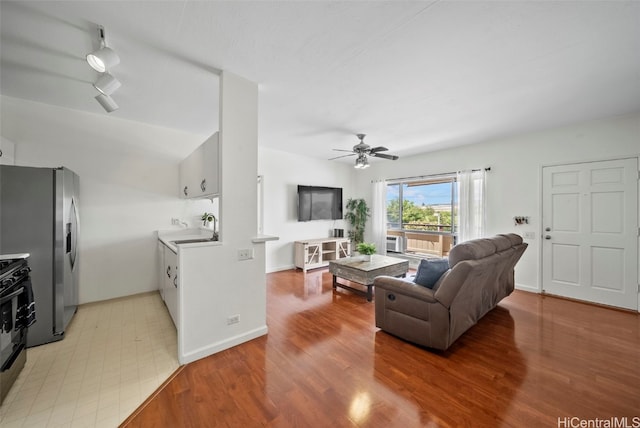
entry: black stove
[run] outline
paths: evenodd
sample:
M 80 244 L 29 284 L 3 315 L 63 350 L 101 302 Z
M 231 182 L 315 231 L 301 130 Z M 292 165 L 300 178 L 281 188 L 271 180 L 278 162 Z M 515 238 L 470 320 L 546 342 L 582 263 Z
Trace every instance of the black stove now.
M 26 340 L 28 326 L 35 321 L 35 306 L 29 273 L 31 269 L 28 265 L 28 254 L 16 255 L 0 256 L 0 405 L 26 362 Z

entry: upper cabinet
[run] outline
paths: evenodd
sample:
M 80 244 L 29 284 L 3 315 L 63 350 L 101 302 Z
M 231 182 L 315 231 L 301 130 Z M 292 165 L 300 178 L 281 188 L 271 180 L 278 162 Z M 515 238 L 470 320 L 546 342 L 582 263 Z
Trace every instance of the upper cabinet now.
M 180 185 L 180 198 L 209 198 L 219 196 L 220 190 L 220 166 L 219 168 L 220 154 L 219 133 L 216 132 L 180 163 L 179 171 Z

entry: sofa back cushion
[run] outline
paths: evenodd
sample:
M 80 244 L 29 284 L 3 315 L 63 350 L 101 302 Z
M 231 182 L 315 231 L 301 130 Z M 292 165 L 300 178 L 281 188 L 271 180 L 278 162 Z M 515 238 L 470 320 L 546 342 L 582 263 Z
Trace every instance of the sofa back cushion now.
M 496 252 L 496 246 L 491 239 L 484 238 L 482 239 L 477 239 L 463 242 L 456 245 L 452 248 L 449 254 L 449 264 L 452 269 L 459 261 L 467 260 L 475 260 L 490 256 Z

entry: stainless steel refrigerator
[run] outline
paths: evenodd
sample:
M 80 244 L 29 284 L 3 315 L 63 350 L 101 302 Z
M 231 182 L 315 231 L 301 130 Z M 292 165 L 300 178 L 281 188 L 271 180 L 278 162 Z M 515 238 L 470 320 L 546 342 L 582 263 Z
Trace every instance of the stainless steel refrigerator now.
M 30 347 L 63 339 L 68 325 L 77 309 L 78 299 L 78 212 L 79 176 L 67 168 L 44 168 L 0 165 L 0 254 L 28 253 L 36 315 L 36 322 L 28 328 L 26 345 Z

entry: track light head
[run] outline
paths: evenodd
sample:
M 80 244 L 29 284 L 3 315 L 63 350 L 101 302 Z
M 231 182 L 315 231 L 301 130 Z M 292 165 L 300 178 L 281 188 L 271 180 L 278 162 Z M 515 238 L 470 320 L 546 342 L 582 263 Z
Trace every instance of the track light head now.
M 86 55 L 86 59 L 90 66 L 97 71 L 102 73 L 115 66 L 120 62 L 119 56 L 111 49 L 106 45 L 105 32 L 104 27 L 98 24 L 98 29 L 100 48 L 97 50 Z
M 111 68 L 119 64 L 120 60 L 119 56 L 111 49 L 107 47 L 103 47 L 93 52 L 86 55 L 86 59 L 90 66 L 95 70 L 102 73 Z
M 109 73 L 103 73 L 93 85 L 99 92 L 106 95 L 110 95 L 114 93 L 121 85 L 120 81 L 119 81 Z
M 95 98 L 105 110 L 109 113 L 114 111 L 118 109 L 119 107 L 115 101 L 108 95 L 102 93 L 98 95 Z

